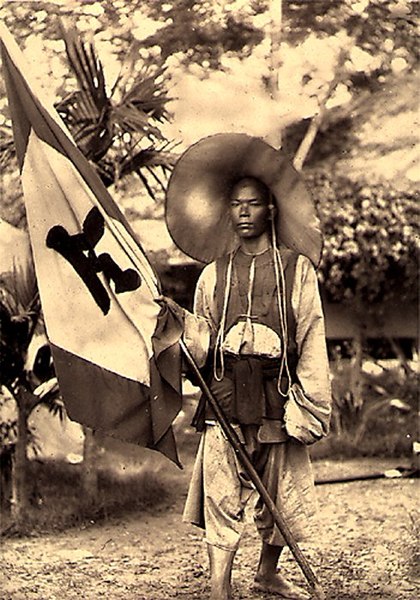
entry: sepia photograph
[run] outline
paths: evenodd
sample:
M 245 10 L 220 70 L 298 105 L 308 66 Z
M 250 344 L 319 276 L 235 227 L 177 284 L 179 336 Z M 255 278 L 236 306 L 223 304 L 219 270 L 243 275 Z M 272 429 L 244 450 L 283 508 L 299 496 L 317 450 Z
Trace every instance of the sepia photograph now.
M 2 0 L 0 16 L 0 600 L 313 600 L 414 600 L 420 597 L 420 486 L 419 322 L 420 180 L 418 42 L 419 0 Z

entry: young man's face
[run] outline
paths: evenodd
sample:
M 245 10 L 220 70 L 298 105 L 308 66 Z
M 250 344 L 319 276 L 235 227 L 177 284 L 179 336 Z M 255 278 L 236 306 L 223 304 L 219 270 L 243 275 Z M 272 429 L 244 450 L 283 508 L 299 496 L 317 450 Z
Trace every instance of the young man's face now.
M 248 239 L 257 238 L 269 230 L 269 214 L 270 216 L 268 195 L 264 190 L 254 179 L 243 179 L 236 184 L 233 189 L 230 196 L 230 213 L 233 226 L 239 237 Z

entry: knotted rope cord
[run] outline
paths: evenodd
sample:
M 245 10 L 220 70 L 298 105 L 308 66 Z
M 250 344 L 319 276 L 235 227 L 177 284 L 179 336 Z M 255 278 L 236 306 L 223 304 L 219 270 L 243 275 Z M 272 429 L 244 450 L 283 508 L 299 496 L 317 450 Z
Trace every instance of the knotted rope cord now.
M 247 331 L 251 330 L 251 334 L 253 339 L 252 318 L 252 300 L 255 278 L 256 256 L 254 255 L 251 262 L 249 272 L 248 288 L 247 299 L 247 310 L 245 316 L 245 325 L 242 334 L 242 340 L 241 347 L 244 343 L 244 339 Z
M 234 256 L 237 252 L 232 252 L 230 255 L 226 275 L 226 281 L 221 319 L 216 339 L 214 354 L 213 375 L 215 380 L 219 382 L 224 378 L 224 358 L 222 346 L 223 346 L 226 321 L 228 304 L 231 285 L 233 261 Z M 220 360 L 220 372 L 218 372 L 218 356 Z
M 271 231 L 274 269 L 275 273 L 277 300 L 278 305 L 280 326 L 283 339 L 283 349 L 277 383 L 277 389 L 281 396 L 288 397 L 291 387 L 291 378 L 287 355 L 288 343 L 287 309 L 286 300 L 286 287 L 283 264 L 280 251 L 277 247 L 277 238 L 273 212 L 274 206 L 271 202 L 269 206 L 271 214 Z M 228 304 L 230 292 L 232 276 L 233 260 L 236 252 L 230 253 L 226 276 L 226 281 L 221 319 L 215 343 L 213 373 L 215 380 L 220 382 L 224 376 L 224 357 L 222 348 L 224 340 Z M 251 263 L 250 270 L 250 280 L 248 292 L 248 304 L 246 317 L 248 321 L 251 314 L 253 288 L 255 276 L 255 256 Z M 284 370 L 288 381 L 286 394 L 281 391 L 281 380 Z M 218 364 L 220 364 L 220 372 Z
M 282 259 L 281 254 L 277 246 L 277 239 L 273 213 L 274 205 L 270 203 L 269 207 L 271 211 L 271 231 L 272 237 L 273 259 L 276 282 L 276 289 L 279 314 L 280 326 L 283 339 L 283 349 L 277 383 L 277 389 L 281 396 L 288 397 L 291 387 L 292 382 L 289 368 L 287 355 L 288 343 L 287 308 L 286 301 L 286 286 Z M 281 391 L 281 379 L 284 371 L 285 371 L 288 383 L 286 394 Z

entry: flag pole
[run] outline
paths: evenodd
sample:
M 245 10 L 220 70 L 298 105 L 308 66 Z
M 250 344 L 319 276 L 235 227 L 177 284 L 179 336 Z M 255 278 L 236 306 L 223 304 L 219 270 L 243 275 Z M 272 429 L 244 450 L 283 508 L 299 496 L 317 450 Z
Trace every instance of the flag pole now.
M 194 359 L 181 338 L 180 343 L 181 349 L 188 364 L 195 376 L 203 393 L 204 393 L 220 425 L 235 453 L 245 469 L 250 479 L 259 493 L 262 499 L 267 507 L 305 577 L 315 598 L 319 600 L 325 600 L 325 594 L 317 578 L 308 561 L 297 544 L 291 531 L 283 516 L 279 511 L 269 494 L 255 468 L 246 449 L 240 440 L 236 432 L 227 419 L 217 400 L 206 383 Z

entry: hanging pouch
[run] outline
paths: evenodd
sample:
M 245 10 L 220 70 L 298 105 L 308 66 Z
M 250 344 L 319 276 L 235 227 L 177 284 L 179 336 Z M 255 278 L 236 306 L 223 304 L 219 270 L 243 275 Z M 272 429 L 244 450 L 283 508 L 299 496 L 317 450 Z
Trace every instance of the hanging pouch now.
M 296 383 L 291 386 L 289 394 L 285 404 L 285 412 L 284 419 L 286 432 L 289 436 L 294 438 L 306 445 L 312 444 L 324 437 L 328 432 L 328 426 L 330 411 L 329 407 L 321 407 L 305 395 L 301 387 Z

